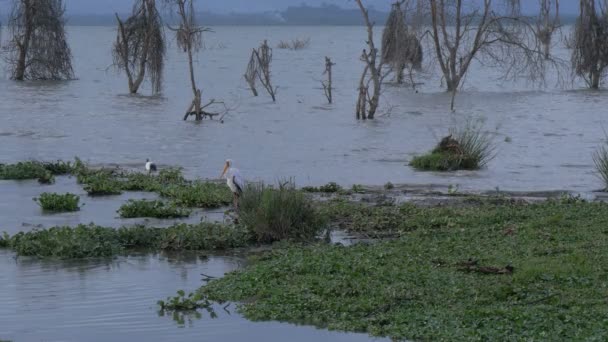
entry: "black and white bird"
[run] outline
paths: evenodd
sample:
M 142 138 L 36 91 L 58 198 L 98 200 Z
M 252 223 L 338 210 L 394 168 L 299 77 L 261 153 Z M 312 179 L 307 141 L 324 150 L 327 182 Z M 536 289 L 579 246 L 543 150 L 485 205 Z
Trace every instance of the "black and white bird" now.
M 155 172 L 157 171 L 157 167 L 155 163 L 152 162 L 148 159 L 146 159 L 146 161 L 145 168 L 149 175 L 151 172 Z
M 223 171 L 220 178 L 226 178 L 226 182 L 228 186 L 232 192 L 234 196 L 233 202 L 235 209 L 238 209 L 238 201 L 243 192 L 244 188 L 244 182 L 238 169 L 233 167 L 233 162 L 231 159 L 227 159 L 225 163 Z

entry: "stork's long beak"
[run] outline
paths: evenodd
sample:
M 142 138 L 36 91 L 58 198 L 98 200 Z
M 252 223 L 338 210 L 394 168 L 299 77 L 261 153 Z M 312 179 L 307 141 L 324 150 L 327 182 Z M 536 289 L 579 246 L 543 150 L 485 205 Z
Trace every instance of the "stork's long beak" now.
M 230 164 L 226 163 L 222 173 L 220 177 L 220 179 L 223 178 L 227 171 L 229 167 L 229 165 Z

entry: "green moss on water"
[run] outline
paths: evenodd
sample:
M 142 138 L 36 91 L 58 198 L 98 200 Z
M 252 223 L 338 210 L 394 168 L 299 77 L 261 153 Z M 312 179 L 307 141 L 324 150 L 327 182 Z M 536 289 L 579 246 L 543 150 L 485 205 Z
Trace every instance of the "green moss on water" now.
M 129 200 L 128 202 L 121 206 L 118 212 L 121 218 L 157 218 L 162 219 L 179 218 L 190 217 L 191 211 L 181 208 L 173 204 L 155 200 Z
M 275 250 L 243 270 L 234 272 L 203 287 L 200 292 L 205 298 L 245 302 L 239 307 L 247 318 L 254 320 L 274 320 L 315 325 L 321 327 L 417 341 L 512 340 L 604 340 L 608 329 L 608 308 L 606 301 L 608 282 L 608 229 L 608 205 L 571 200 L 529 204 L 508 203 L 495 205 L 486 203 L 455 208 L 413 208 L 409 206 L 373 209 L 392 213 L 390 221 L 373 224 L 375 229 L 388 229 L 401 232 L 402 237 L 395 240 L 347 247 L 322 245 Z M 369 215 L 355 216 L 350 214 L 353 227 L 369 226 Z M 479 270 L 505 270 L 507 265 L 514 266 L 513 274 L 484 273 Z M 472 268 L 463 266 L 471 263 L 478 265 Z
M 42 193 L 39 197 L 34 199 L 44 211 L 49 212 L 57 213 L 64 212 L 74 212 L 80 210 L 79 204 L 80 198 L 79 196 L 69 193 L 64 194 L 50 193 Z
M 3 237 L 4 245 L 14 250 L 19 256 L 33 256 L 41 258 L 51 258 L 74 259 L 98 257 L 110 257 L 133 249 L 182 251 L 193 250 L 223 250 L 248 246 L 251 240 L 250 235 L 244 228 L 212 223 L 201 223 L 199 224 L 177 224 L 167 228 L 153 228 L 141 226 L 125 227 L 118 229 L 93 225 L 81 225 L 74 227 L 56 227 L 48 229 L 19 233 L 11 237 Z

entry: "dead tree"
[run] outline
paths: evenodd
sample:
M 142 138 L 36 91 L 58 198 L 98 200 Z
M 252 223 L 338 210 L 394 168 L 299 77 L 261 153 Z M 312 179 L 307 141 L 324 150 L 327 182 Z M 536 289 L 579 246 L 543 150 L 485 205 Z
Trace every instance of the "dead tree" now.
M 574 73 L 585 80 L 588 86 L 593 89 L 598 89 L 602 79 L 605 75 L 608 64 L 608 0 L 601 0 L 596 5 L 597 0 L 580 0 L 580 14 L 576 23 L 572 41 L 574 47 L 571 60 Z
M 327 76 L 327 80 L 322 82 L 321 81 L 324 91 L 324 93 L 330 105 L 333 103 L 333 88 L 332 84 L 333 82 L 332 71 L 332 67 L 336 64 L 334 63 L 333 63 L 329 57 L 325 57 L 325 70 L 323 74 Z
M 367 40 L 368 49 L 364 49 L 361 56 L 361 60 L 365 63 L 365 66 L 359 82 L 359 93 L 356 108 L 356 118 L 364 120 L 369 119 L 373 119 L 379 106 L 381 90 L 382 80 L 381 72 L 383 63 L 378 57 L 378 50 L 375 46 L 373 32 L 373 25 L 370 20 L 368 11 L 363 4 L 361 0 L 355 0 L 362 14 L 367 30 L 368 35 Z M 370 85 L 372 88 L 370 94 Z
M 118 24 L 117 37 L 113 47 L 114 65 L 120 70 L 124 70 L 127 76 L 130 93 L 135 95 L 147 75 L 152 87 L 152 91 L 156 94 L 161 92 L 165 53 L 166 51 L 161 17 L 157 9 L 155 0 L 136 0 L 131 15 L 126 21 L 122 21 L 116 13 L 116 17 Z
M 244 77 L 248 84 L 250 89 L 256 98 L 258 94 L 256 87 L 256 81 L 258 73 L 258 61 L 255 49 L 252 52 Z
M 544 55 L 547 60 L 550 56 L 551 45 L 553 33 L 556 31 L 559 26 L 559 0 L 539 0 L 540 4 L 540 13 L 536 25 L 536 33 L 539 40 L 543 47 Z
M 476 59 L 485 60 L 486 64 L 501 68 L 505 71 L 504 78 L 513 78 L 523 74 L 531 81 L 543 80 L 545 67 L 545 57 L 534 31 L 519 14 L 519 0 L 503 0 L 505 6 L 500 6 L 499 1 L 484 0 L 474 3 L 462 0 L 429 0 L 431 21 L 431 32 L 436 54 L 448 91 L 452 92 L 451 110 L 454 110 L 454 98 L 472 62 Z
M 203 46 L 202 34 L 211 30 L 197 25 L 193 0 L 164 0 L 169 4 L 176 9 L 180 23 L 178 28 L 169 27 L 169 29 L 175 32 L 178 48 L 187 54 L 188 58 L 191 86 L 194 98 L 188 108 L 183 118 L 185 121 L 190 116 L 195 116 L 195 121 L 201 121 L 204 116 L 212 117 L 219 114 L 205 111 L 206 108 L 216 103 L 213 99 L 205 105 L 202 105 L 202 92 L 197 86 L 194 73 L 194 64 L 193 55 L 199 51 Z
M 11 39 L 6 48 L 7 55 L 6 60 L 12 74 L 11 78 L 15 80 L 54 80 L 73 79 L 74 75 L 71 61 L 72 55 L 66 39 L 64 14 L 65 10 L 62 0 L 13 0 L 8 26 L 10 31 Z
M 266 90 L 271 97 L 274 103 L 276 101 L 276 95 L 278 88 L 273 87 L 271 77 L 271 65 L 273 57 L 273 53 L 272 48 L 271 49 L 265 39 L 263 43 L 257 50 L 253 50 L 257 60 L 258 71 L 257 74 L 260 82 Z
M 392 5 L 392 9 L 385 25 L 382 38 L 382 58 L 385 63 L 390 64 L 392 69 L 396 74 L 398 84 L 402 84 L 404 79 L 404 71 L 409 65 L 411 70 L 420 70 L 423 57 L 423 52 L 421 43 L 414 33 L 410 31 L 406 23 L 405 13 L 402 8 L 403 1 L 398 1 Z

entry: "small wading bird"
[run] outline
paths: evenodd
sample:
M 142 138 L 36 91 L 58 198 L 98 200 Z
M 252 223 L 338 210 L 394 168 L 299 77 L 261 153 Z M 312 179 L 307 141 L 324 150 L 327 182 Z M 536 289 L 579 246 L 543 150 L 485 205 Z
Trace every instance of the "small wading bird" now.
M 148 159 L 146 159 L 146 161 L 145 168 L 149 175 L 151 172 L 155 172 L 157 171 L 157 167 L 155 163 L 152 162 Z
M 231 159 L 226 160 L 224 168 L 220 178 L 226 177 L 228 187 L 229 187 L 233 194 L 233 203 L 235 210 L 238 210 L 238 203 L 239 199 L 242 194 L 244 187 L 244 183 L 242 178 L 238 169 L 232 167 L 233 163 Z

